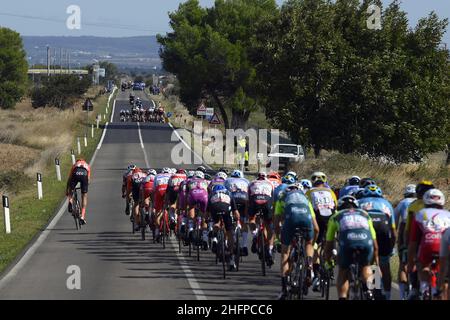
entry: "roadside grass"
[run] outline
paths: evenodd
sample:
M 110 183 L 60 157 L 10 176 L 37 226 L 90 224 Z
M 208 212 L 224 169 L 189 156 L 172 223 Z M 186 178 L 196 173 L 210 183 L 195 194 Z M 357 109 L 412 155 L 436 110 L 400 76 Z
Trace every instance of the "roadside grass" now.
M 47 134 L 56 135 L 50 129 L 55 126 L 63 133 L 65 145 L 57 145 L 64 140 L 55 139 L 55 144 L 49 142 L 44 146 L 49 149 L 40 149 L 41 152 L 33 164 L 22 172 L 14 171 L 4 171 L 3 166 L 0 175 L 0 192 L 2 188 L 2 182 L 7 179 L 2 193 L 6 190 L 10 200 L 11 232 L 8 236 L 4 231 L 4 216 L 0 216 L 0 225 L 2 229 L 0 233 L 0 273 L 4 272 L 13 261 L 17 259 L 33 238 L 37 237 L 39 233 L 44 230 L 49 221 L 54 215 L 64 199 L 67 178 L 72 164 L 70 150 L 77 150 L 76 136 L 84 137 L 86 126 L 86 114 L 81 111 L 74 111 L 80 113 L 78 117 L 71 118 L 69 122 L 65 122 L 67 127 L 55 124 L 52 116 L 48 115 L 49 122 L 45 124 L 48 128 L 44 129 L 38 134 Z M 87 160 L 91 159 L 103 132 L 104 125 L 108 121 L 108 117 L 100 122 L 100 128 L 94 130 L 94 138 L 91 138 L 91 129 L 90 124 L 95 124 L 95 115 L 105 113 L 109 95 L 103 95 L 94 100 L 94 112 L 89 112 L 88 147 L 84 148 L 84 139 L 81 139 L 82 153 L 75 157 L 82 157 Z M 36 170 L 41 169 L 43 181 L 43 199 L 37 200 Z M 57 156 L 60 160 L 62 181 L 57 181 L 54 160 Z M 35 137 L 33 141 L 52 141 Z M 63 119 L 67 116 L 58 114 L 54 117 Z M 113 96 L 109 110 L 110 117 L 112 109 Z M 67 111 L 54 111 L 66 114 Z M 37 122 L 41 121 L 38 116 Z

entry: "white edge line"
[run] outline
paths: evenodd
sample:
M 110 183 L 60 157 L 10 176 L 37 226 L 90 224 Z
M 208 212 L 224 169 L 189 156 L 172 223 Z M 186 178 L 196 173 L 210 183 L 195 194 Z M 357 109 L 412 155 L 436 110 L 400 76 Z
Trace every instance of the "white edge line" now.
M 104 130 L 100 141 L 97 147 L 97 150 L 100 150 L 101 147 L 106 134 L 106 133 L 108 126 L 109 123 L 108 122 L 105 124 L 105 128 Z
M 114 100 L 113 105 L 111 116 L 110 121 L 112 124 L 114 115 L 115 110 L 116 100 Z
M 57 224 L 62 216 L 66 211 L 68 203 L 67 197 L 62 206 L 54 217 L 46 227 L 41 233 L 35 241 L 27 250 L 24 254 L 15 265 L 11 268 L 9 272 L 3 276 L 0 280 L 0 290 L 4 288 L 18 273 L 27 263 L 42 244 L 46 239 L 50 233 L 52 228 Z M 90 166 L 94 165 L 94 161 L 99 147 L 97 149 L 94 154 L 90 162 Z M 108 122 L 103 133 L 102 140 L 103 140 L 107 128 Z M 98 146 L 100 146 L 102 141 L 100 141 Z
M 138 129 L 138 133 L 142 150 L 143 150 L 144 155 L 145 163 L 148 169 L 150 167 L 146 151 L 145 152 L 145 147 L 143 141 L 140 128 L 140 124 L 141 123 L 137 122 Z

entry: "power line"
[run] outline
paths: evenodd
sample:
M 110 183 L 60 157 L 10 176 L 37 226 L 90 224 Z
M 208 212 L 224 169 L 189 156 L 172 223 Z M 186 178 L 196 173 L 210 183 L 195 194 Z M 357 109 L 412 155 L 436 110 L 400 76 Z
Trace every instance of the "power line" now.
M 102 23 L 83 22 L 83 25 L 91 26 L 95 27 L 126 30 L 139 31 L 147 32 L 164 33 L 168 31 L 147 29 L 141 26 L 129 25 L 114 24 Z M 1 17 L 2 16 L 16 17 L 20 18 L 38 20 L 49 22 L 60 23 L 65 23 L 67 20 L 52 18 L 42 17 L 27 15 L 23 15 L 11 13 L 0 12 Z

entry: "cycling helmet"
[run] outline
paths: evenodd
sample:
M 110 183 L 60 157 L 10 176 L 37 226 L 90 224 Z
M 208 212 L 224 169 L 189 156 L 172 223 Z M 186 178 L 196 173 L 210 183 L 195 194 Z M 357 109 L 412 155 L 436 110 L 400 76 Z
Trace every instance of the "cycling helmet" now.
M 176 168 L 170 168 L 171 172 L 169 173 L 173 174 L 176 174 L 177 170 Z
M 297 189 L 303 191 L 304 191 L 303 185 L 300 183 L 294 181 L 294 182 L 287 185 L 287 188 L 290 190 Z M 289 177 L 293 178 L 292 176 Z
M 376 185 L 375 181 L 371 178 L 364 178 L 360 180 L 359 185 L 362 188 L 364 188 L 369 185 Z
M 227 175 L 227 174 L 221 171 L 216 174 L 216 178 L 220 178 L 224 180 L 226 180 L 228 176 Z
M 217 193 L 217 192 L 221 192 L 223 193 L 227 192 L 227 188 L 223 185 L 216 185 L 212 188 L 212 192 Z
M 133 170 L 137 167 L 136 166 L 135 164 L 132 164 L 128 166 L 127 169 L 129 171 Z
M 297 180 L 297 173 L 293 171 L 290 171 L 286 173 L 285 176 L 289 175 L 292 176 Z
M 351 195 L 353 194 L 356 199 L 361 199 L 363 197 L 363 193 L 365 189 L 364 188 L 360 188 L 350 194 Z
M 416 191 L 416 185 L 412 184 L 410 184 L 405 187 L 404 196 L 413 195 L 415 195 Z
M 428 180 L 423 180 L 419 182 L 419 183 L 416 187 L 416 193 L 418 198 L 422 198 L 427 191 L 431 189 L 434 189 L 434 186 L 432 182 Z
M 280 174 L 278 172 L 272 171 L 273 172 L 269 172 L 268 177 L 270 178 L 277 179 L 281 179 Z
M 430 206 L 434 205 L 442 207 L 445 205 L 445 197 L 443 193 L 438 189 L 433 188 L 425 192 L 423 199 L 425 205 Z
M 194 172 L 196 173 L 194 174 L 196 178 L 204 179 L 205 178 L 205 174 L 201 171 L 198 170 Z
M 295 183 L 296 181 L 294 177 L 294 176 L 288 174 L 282 177 L 282 183 L 285 184 L 291 185 Z
M 258 180 L 262 179 L 266 179 L 267 178 L 267 174 L 264 172 L 259 172 L 257 178 Z
M 188 171 L 187 176 L 189 178 L 190 178 L 194 177 L 195 173 L 194 171 Z
M 147 175 L 149 175 L 156 176 L 157 174 L 156 170 L 152 169 L 150 169 L 147 171 Z
M 300 182 L 302 185 L 304 189 L 310 189 L 312 188 L 312 184 L 310 180 L 306 179 L 302 179 Z
M 171 173 L 171 169 L 166 167 L 164 167 L 161 171 L 162 174 L 170 174 Z
M 218 172 L 222 172 L 228 175 L 228 170 L 227 169 L 222 167 L 222 168 L 219 169 Z
M 133 174 L 138 173 L 143 171 L 139 168 L 137 167 L 133 169 Z
M 360 181 L 361 181 L 360 177 L 356 176 L 352 176 L 352 177 L 348 179 L 348 185 L 352 186 L 356 185 L 355 186 L 359 185 Z
M 338 204 L 338 210 L 348 209 L 352 207 L 354 208 L 358 208 L 359 204 L 358 205 L 358 201 L 354 196 L 348 195 L 346 195 L 339 199 Z
M 204 166 L 200 166 L 195 170 L 198 171 L 202 171 L 200 172 L 206 173 L 206 168 Z
M 244 176 L 245 175 L 241 172 L 243 171 L 238 170 L 234 170 L 231 175 L 231 177 L 238 178 L 243 178 Z
M 383 196 L 382 191 L 378 186 L 374 185 L 369 185 L 365 187 L 364 190 L 362 194 L 363 197 L 381 197 Z
M 181 169 L 179 169 L 175 172 L 178 174 L 186 174 L 186 171 L 185 170 L 180 168 Z
M 322 172 L 314 172 L 311 177 L 311 180 L 314 186 L 315 185 L 325 183 L 327 182 L 327 176 Z

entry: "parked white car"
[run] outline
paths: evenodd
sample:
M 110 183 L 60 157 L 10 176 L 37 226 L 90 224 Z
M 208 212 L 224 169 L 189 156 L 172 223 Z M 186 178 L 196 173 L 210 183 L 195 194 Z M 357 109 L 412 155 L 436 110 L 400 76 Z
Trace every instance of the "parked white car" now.
M 274 158 L 277 158 L 281 167 L 282 165 L 286 166 L 291 163 L 296 163 L 303 162 L 305 159 L 304 149 L 301 145 L 291 144 L 275 144 L 270 151 L 269 155 L 268 153 L 269 163 L 266 165 L 269 167 Z

